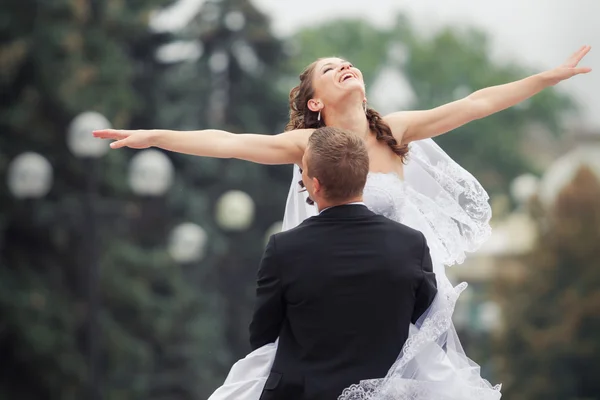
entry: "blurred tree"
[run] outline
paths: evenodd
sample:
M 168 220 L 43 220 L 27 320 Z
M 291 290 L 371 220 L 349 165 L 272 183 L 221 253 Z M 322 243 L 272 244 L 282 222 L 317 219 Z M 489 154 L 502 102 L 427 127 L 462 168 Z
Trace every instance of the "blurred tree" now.
M 504 393 L 507 398 L 529 400 L 554 398 L 559 399 L 596 399 L 600 390 L 600 384 L 597 378 L 600 373 L 600 271 L 598 267 L 600 234 L 600 181 L 588 167 L 582 167 L 569 185 L 562 190 L 553 206 L 547 213 L 541 212 L 540 206 L 535 207 L 538 220 L 540 236 L 537 247 L 524 263 L 527 267 L 521 280 L 508 279 L 500 284 L 501 298 L 505 300 L 504 309 L 506 314 L 503 339 L 498 350 L 503 357 L 504 381 Z
M 85 189 L 90 171 L 68 151 L 64 135 L 71 120 L 82 111 L 95 110 L 107 116 L 117 126 L 153 122 L 155 108 L 150 81 L 163 67 L 153 59 L 158 46 L 169 41 L 169 35 L 150 33 L 147 25 L 152 11 L 171 4 L 174 0 L 153 0 L 138 2 L 8 0 L 2 3 L 2 23 L 0 27 L 0 83 L 3 95 L 0 104 L 0 176 L 6 177 L 10 160 L 25 151 L 35 151 L 47 157 L 54 169 L 54 182 L 48 197 L 36 200 L 17 200 L 11 195 L 4 178 L 0 184 L 0 347 L 0 398 L 22 398 L 75 399 L 90 398 L 86 388 L 89 377 L 86 357 L 87 279 L 89 259 L 89 231 L 84 219 Z M 173 221 L 191 217 L 178 207 L 176 195 L 161 199 L 136 200 L 127 187 L 127 152 L 111 152 L 101 162 L 100 194 L 115 201 L 98 201 L 101 217 L 99 226 L 102 275 L 100 284 L 103 304 L 100 316 L 102 390 L 106 399 L 168 398 L 197 399 L 214 386 L 213 365 L 220 358 L 219 327 L 213 307 L 218 305 L 209 289 L 198 284 L 199 271 L 173 263 L 165 251 L 166 237 Z
M 387 59 L 390 45 L 392 41 L 390 32 L 379 29 L 366 21 L 357 19 L 342 19 L 328 22 L 322 24 L 301 29 L 293 36 L 289 38 L 288 47 L 292 55 L 290 65 L 295 79 L 308 64 L 322 57 L 341 57 L 352 62 L 362 71 L 366 86 L 371 86 Z M 396 40 L 403 40 L 399 36 Z M 298 83 L 294 82 L 294 86 Z
M 304 29 L 297 33 L 291 40 L 295 53 L 290 62 L 297 72 L 319 57 L 340 56 L 347 58 L 363 71 L 367 88 L 371 88 L 370 97 L 374 95 L 371 90 L 404 90 L 389 82 L 383 85 L 374 84 L 380 78 L 385 79 L 381 72 L 401 71 L 412 88 L 412 103 L 408 109 L 430 109 L 465 96 L 478 89 L 524 78 L 530 73 L 527 68 L 514 64 L 503 64 L 491 59 L 489 42 L 485 34 L 475 30 L 463 30 L 449 27 L 430 35 L 420 35 L 405 17 L 399 14 L 396 24 L 388 30 L 375 27 L 363 21 L 339 20 Z M 449 134 L 441 136 L 435 139 L 457 162 L 476 175 L 490 192 L 506 192 L 511 179 L 524 172 L 536 169 L 523 146 L 532 125 L 540 128 L 548 140 L 562 132 L 562 117 L 573 108 L 573 103 L 565 96 L 552 89 L 548 89 L 518 106 L 481 120 L 466 125 Z
M 278 85 L 287 56 L 282 42 L 272 35 L 267 17 L 246 0 L 206 1 L 194 19 L 178 36 L 180 49 L 188 49 L 187 59 L 170 61 L 168 57 L 162 58 L 168 70 L 157 84 L 160 86 L 156 125 L 173 129 L 189 130 L 211 128 L 222 129 L 237 133 L 245 132 L 275 134 L 283 131 L 287 116 L 287 93 L 279 89 Z M 282 219 L 291 173 L 291 166 L 265 166 L 237 160 L 228 160 L 174 155 L 174 160 L 185 184 L 176 195 L 179 206 L 199 221 L 210 227 L 210 240 L 216 257 L 204 267 L 213 270 L 208 282 L 218 288 L 221 294 L 220 309 L 225 322 L 225 337 L 229 351 L 220 368 L 215 368 L 223 377 L 233 362 L 249 352 L 248 325 L 252 309 L 257 266 L 264 248 L 264 235 L 272 224 Z M 216 205 L 221 195 L 233 189 L 247 193 L 254 202 L 253 224 L 240 230 L 229 230 L 219 224 Z

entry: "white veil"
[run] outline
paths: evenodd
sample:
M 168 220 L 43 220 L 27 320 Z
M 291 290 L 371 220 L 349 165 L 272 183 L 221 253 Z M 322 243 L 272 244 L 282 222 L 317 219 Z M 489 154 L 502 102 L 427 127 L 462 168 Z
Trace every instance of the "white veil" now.
M 467 357 L 461 345 L 452 322 L 452 316 L 457 298 L 466 287 L 466 283 L 453 287 L 445 274 L 445 267 L 464 262 L 466 252 L 475 251 L 491 234 L 490 222 L 491 214 L 487 193 L 474 177 L 450 158 L 432 139 L 411 142 L 407 163 L 404 170 L 406 197 L 397 200 L 401 203 L 401 223 L 423 232 L 430 248 L 438 285 L 438 295 L 430 307 L 412 329 L 401 353 L 385 378 L 361 382 L 346 389 L 338 400 L 430 400 L 496 400 L 500 398 L 500 385 L 494 386 L 480 376 L 479 366 Z M 298 183 L 301 179 L 299 168 L 295 166 L 283 220 L 283 230 L 291 229 L 307 218 L 317 214 L 316 207 L 306 203 L 307 194 L 302 191 Z

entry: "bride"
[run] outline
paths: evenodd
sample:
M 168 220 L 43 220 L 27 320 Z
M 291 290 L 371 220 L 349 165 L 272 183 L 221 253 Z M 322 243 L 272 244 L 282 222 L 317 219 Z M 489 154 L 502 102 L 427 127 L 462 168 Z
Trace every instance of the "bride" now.
M 494 386 L 480 376 L 479 367 L 465 355 L 451 320 L 456 300 L 466 283 L 453 287 L 445 274 L 445 266 L 464 262 L 465 252 L 476 250 L 489 236 L 491 211 L 486 193 L 476 179 L 447 156 L 431 139 L 465 124 L 508 108 L 565 79 L 592 71 L 577 65 L 591 48 L 585 45 L 559 67 L 508 84 L 482 89 L 462 99 L 430 110 L 396 112 L 384 117 L 367 106 L 365 88 L 361 72 L 347 61 L 337 58 L 323 58 L 312 63 L 300 76 L 300 84 L 290 91 L 290 120 L 284 133 L 277 135 L 235 134 L 218 130 L 190 132 L 157 130 L 102 130 L 93 132 L 96 137 L 115 140 L 110 146 L 115 149 L 125 147 L 140 149 L 153 146 L 177 152 L 209 157 L 234 158 L 265 164 L 296 164 L 285 210 L 283 229 L 290 229 L 317 212 L 302 189 L 299 167 L 309 137 L 315 128 L 326 125 L 353 131 L 365 140 L 370 156 L 370 171 L 364 193 L 364 201 L 371 210 L 423 232 L 430 248 L 438 285 L 438 295 L 426 313 L 411 327 L 409 338 L 385 377 L 356 383 L 340 394 L 339 400 L 411 399 L 494 400 L 501 398 L 500 385 Z M 210 400 L 259 400 L 277 349 L 277 342 L 258 348 L 233 366 L 224 384 L 213 393 Z

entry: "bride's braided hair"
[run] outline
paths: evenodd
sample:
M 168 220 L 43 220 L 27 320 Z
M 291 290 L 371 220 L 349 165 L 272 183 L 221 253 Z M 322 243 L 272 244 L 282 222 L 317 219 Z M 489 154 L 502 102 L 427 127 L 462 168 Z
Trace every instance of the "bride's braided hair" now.
M 296 129 L 317 128 L 325 126 L 324 119 L 318 120 L 318 113 L 310 110 L 307 105 L 308 101 L 314 96 L 314 92 L 312 79 L 314 70 L 318 60 L 308 66 L 300 75 L 300 84 L 292 89 L 289 96 L 289 121 L 286 126 L 285 130 L 287 131 Z M 390 127 L 382 118 L 380 114 L 372 108 L 367 108 L 366 115 L 369 122 L 369 127 L 376 135 L 377 140 L 384 142 L 391 148 L 393 152 L 401 158 L 404 163 L 406 160 L 408 149 L 408 145 L 404 145 L 398 144 L 397 140 L 393 137 Z

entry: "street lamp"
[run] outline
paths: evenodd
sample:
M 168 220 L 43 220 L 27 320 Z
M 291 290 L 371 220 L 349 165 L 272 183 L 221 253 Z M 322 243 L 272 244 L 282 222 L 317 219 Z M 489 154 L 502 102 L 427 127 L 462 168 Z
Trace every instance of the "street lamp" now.
M 101 398 L 101 391 L 99 382 L 98 353 L 98 314 L 100 306 L 100 301 L 98 289 L 99 271 L 99 255 L 97 235 L 95 206 L 97 190 L 98 173 L 96 159 L 106 154 L 109 149 L 107 141 L 92 137 L 91 131 L 110 128 L 111 124 L 102 114 L 92 111 L 86 111 L 75 117 L 68 128 L 67 137 L 67 146 L 76 157 L 83 158 L 87 165 L 88 174 L 85 207 L 85 221 L 88 233 L 87 238 L 87 250 L 89 259 L 88 290 L 88 315 L 87 328 L 89 367 L 89 390 L 88 399 L 97 400 Z
M 168 252 L 175 261 L 179 263 L 189 263 L 202 260 L 205 255 L 205 249 L 207 241 L 207 234 L 203 228 L 196 224 L 187 222 L 176 226 L 171 233 L 168 246 Z
M 173 182 L 174 168 L 171 161 L 163 152 L 153 149 L 149 149 L 138 152 L 132 159 L 129 168 L 129 183 L 131 188 L 136 194 L 144 196 L 160 196 L 167 192 Z
M 14 158 L 9 165 L 7 175 L 7 184 L 9 189 L 14 196 L 19 199 L 32 198 L 39 198 L 45 196 L 51 189 L 53 178 L 53 170 L 51 165 L 47 159 L 38 153 L 30 152 L 25 152 Z
M 102 114 L 92 111 L 88 111 L 80 114 L 72 121 L 68 129 L 67 144 L 71 152 L 78 157 L 94 158 L 98 158 L 106 154 L 109 149 L 109 145 L 108 141 L 98 139 L 92 136 L 91 132 L 95 130 L 111 128 L 111 124 Z
M 37 153 L 27 152 L 19 155 L 10 162 L 7 173 L 7 185 L 9 190 L 15 198 L 24 200 L 40 198 L 46 195 L 51 189 L 53 172 L 52 167 L 46 158 Z M 0 230 L 0 253 L 4 244 L 2 232 Z M 34 210 L 27 210 L 28 214 Z
M 87 327 L 89 375 L 88 400 L 98 400 L 102 397 L 100 382 L 100 372 L 98 366 L 99 344 L 98 314 L 100 307 L 100 298 L 98 290 L 99 270 L 99 254 L 96 223 L 98 217 L 96 212 L 98 172 L 96 160 L 106 154 L 110 148 L 107 141 L 95 138 L 90 133 L 95 130 L 110 128 L 111 124 L 104 116 L 96 112 L 89 111 L 79 114 L 69 125 L 66 138 L 67 147 L 77 157 L 82 159 L 87 164 L 86 195 L 84 203 L 84 224 L 87 230 L 85 252 L 89 258 L 88 273 L 88 304 Z M 33 152 L 26 152 L 14 158 L 9 165 L 7 175 L 7 185 L 13 196 L 20 199 L 37 198 L 43 197 L 50 191 L 53 181 L 53 168 L 49 161 L 41 155 Z M 169 158 L 158 150 L 149 149 L 138 153 L 132 160 L 130 166 L 129 182 L 132 190 L 138 195 L 157 196 L 164 194 L 169 188 L 173 180 L 174 168 Z M 184 224 L 175 230 L 172 238 L 171 253 L 178 262 L 187 262 L 203 258 L 207 235 L 201 228 L 192 224 Z
M 249 228 L 253 222 L 255 210 L 254 200 L 246 193 L 238 190 L 232 190 L 225 193 L 217 200 L 216 209 L 216 219 L 219 226 L 225 230 L 230 231 L 243 231 Z
M 245 18 L 243 13 L 239 11 L 232 11 L 227 13 L 224 17 L 224 21 L 225 27 L 229 30 L 233 32 L 237 32 L 243 29 L 246 23 Z

